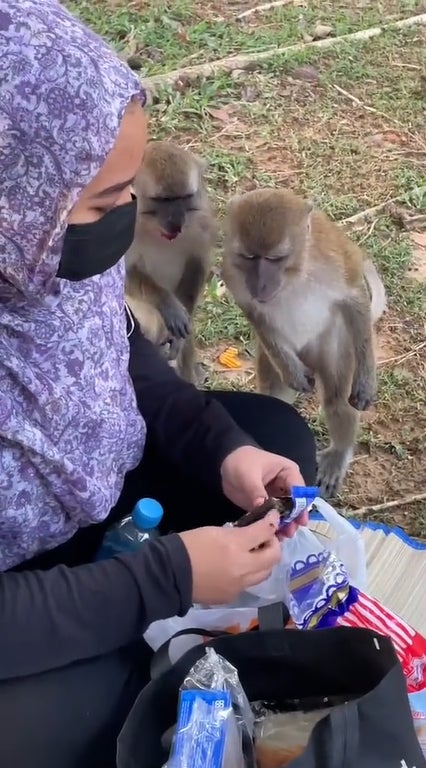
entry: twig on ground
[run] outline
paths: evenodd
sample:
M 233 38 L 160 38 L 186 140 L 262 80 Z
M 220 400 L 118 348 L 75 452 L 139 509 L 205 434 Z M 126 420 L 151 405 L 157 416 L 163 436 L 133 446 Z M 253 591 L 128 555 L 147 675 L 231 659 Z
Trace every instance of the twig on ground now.
M 254 7 L 243 12 L 234 17 L 238 20 L 242 20 L 256 13 L 261 13 L 271 9 L 288 5 L 293 1 L 291 0 L 274 0 L 271 2 L 265 3 Z
M 340 220 L 338 223 L 342 225 L 355 225 L 359 223 L 361 224 L 365 222 L 365 220 L 370 220 L 379 214 L 386 213 L 386 208 L 393 203 L 404 201 L 402 200 L 407 197 L 407 193 L 403 193 L 403 194 L 393 198 L 391 198 L 377 205 L 366 209 L 350 217 Z M 409 194 L 412 195 L 421 194 L 426 192 L 426 188 L 424 186 L 420 186 L 413 189 Z
M 332 83 L 331 87 L 338 92 L 343 95 L 356 105 L 368 112 L 376 114 L 384 118 L 390 122 L 398 126 L 406 134 L 419 144 L 426 150 L 426 144 L 415 134 L 413 134 L 407 130 L 404 124 L 400 121 L 377 109 L 366 104 L 361 100 L 341 87 Z
M 380 366 L 386 365 L 392 363 L 400 363 L 416 355 L 419 351 L 421 349 L 426 346 L 426 340 L 416 345 L 413 349 L 406 353 L 390 358 L 378 361 L 377 365 Z
M 391 198 L 381 203 L 374 206 L 361 211 L 353 216 L 342 219 L 339 223 L 342 225 L 350 224 L 351 225 L 360 223 L 364 224 L 365 220 L 369 220 L 378 214 L 383 213 L 388 205 L 398 201 L 401 197 L 394 197 L 396 198 Z
M 245 70 L 256 67 L 261 62 L 272 58 L 278 55 L 290 55 L 309 48 L 317 48 L 326 49 L 346 42 L 365 41 L 378 36 L 388 30 L 396 30 L 418 25 L 426 25 L 426 13 L 425 13 L 378 27 L 373 27 L 353 33 L 332 38 L 327 38 L 306 43 L 295 44 L 287 47 L 278 47 L 255 53 L 231 56 L 216 60 L 209 63 L 192 66 L 142 79 L 147 89 L 154 91 L 159 86 L 170 86 L 181 81 L 190 83 L 200 78 L 210 78 L 222 73 L 229 73 L 235 70 Z
M 404 506 L 421 501 L 426 500 L 426 493 L 422 493 L 418 494 L 414 494 L 391 501 L 375 505 L 362 507 L 354 510 L 347 510 L 351 517 L 352 515 L 363 516 L 372 513 L 380 512 L 380 511 L 393 508 L 400 506 Z

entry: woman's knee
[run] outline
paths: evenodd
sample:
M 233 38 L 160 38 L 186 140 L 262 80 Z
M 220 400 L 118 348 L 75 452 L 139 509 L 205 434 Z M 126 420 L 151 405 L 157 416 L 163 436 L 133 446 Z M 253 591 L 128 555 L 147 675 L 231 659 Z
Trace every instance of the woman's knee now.
M 313 433 L 307 422 L 294 407 L 276 398 L 261 394 L 246 392 L 220 391 L 213 391 L 212 395 L 221 402 L 241 428 L 253 437 L 261 448 L 294 460 L 299 465 L 306 484 L 314 484 L 316 471 L 315 446 L 315 441 Z

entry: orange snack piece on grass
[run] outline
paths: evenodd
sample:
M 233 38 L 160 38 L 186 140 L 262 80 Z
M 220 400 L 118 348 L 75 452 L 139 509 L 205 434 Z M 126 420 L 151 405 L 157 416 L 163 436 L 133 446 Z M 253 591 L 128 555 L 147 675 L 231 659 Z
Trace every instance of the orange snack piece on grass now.
M 238 349 L 234 347 L 229 347 L 220 354 L 218 359 L 220 364 L 225 367 L 229 369 L 238 369 L 242 368 L 242 364 L 238 357 Z

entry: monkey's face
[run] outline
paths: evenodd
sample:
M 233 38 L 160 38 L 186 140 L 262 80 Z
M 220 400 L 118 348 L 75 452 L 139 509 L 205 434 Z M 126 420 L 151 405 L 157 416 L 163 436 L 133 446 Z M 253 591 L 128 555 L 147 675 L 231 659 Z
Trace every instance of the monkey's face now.
M 197 210 L 195 196 L 193 195 L 178 197 L 154 197 L 142 200 L 141 213 L 145 219 L 149 217 L 161 236 L 166 239 L 171 241 L 177 238 L 184 228 L 188 214 L 192 211 Z
M 229 253 L 234 268 L 243 274 L 246 286 L 251 298 L 260 303 L 270 302 L 295 276 L 303 271 L 304 267 L 309 227 L 310 209 L 306 202 L 288 192 L 280 190 L 255 190 L 235 199 L 230 205 L 228 223 L 228 259 Z
M 191 153 L 169 142 L 150 142 L 147 147 L 143 163 L 135 179 L 134 189 L 138 202 L 138 219 L 141 229 L 148 227 L 152 234 L 173 241 L 180 235 L 193 211 L 200 210 L 202 201 L 202 164 Z
M 286 277 L 286 263 L 288 264 L 291 256 L 290 252 L 286 247 L 275 251 L 267 255 L 248 253 L 240 250 L 237 257 L 239 264 L 239 268 L 244 274 L 246 286 L 252 298 L 261 303 L 269 302 L 281 291 Z

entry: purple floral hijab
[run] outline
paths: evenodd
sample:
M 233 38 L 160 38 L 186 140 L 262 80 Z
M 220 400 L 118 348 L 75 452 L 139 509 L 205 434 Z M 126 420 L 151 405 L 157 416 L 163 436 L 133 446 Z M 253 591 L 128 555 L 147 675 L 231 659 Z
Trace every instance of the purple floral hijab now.
M 70 538 L 78 528 L 104 519 L 118 498 L 126 471 L 135 466 L 141 458 L 146 430 L 137 408 L 128 370 L 128 342 L 126 336 L 122 263 L 102 275 L 77 283 L 56 279 L 67 215 L 80 193 L 99 170 L 114 143 L 125 107 L 133 96 L 145 100 L 137 79 L 100 38 L 83 26 L 54 0 L 0 0 L 0 570 L 5 570 Z

